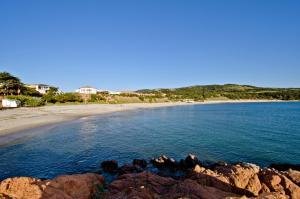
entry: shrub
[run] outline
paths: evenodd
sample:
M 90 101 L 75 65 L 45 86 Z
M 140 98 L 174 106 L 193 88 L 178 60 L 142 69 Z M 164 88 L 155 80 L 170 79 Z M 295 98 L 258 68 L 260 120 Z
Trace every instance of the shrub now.
M 141 96 L 139 96 L 139 99 L 142 101 L 146 100 L 145 99 L 145 97 Z
M 46 104 L 44 102 L 41 98 L 35 97 L 26 96 L 22 95 L 18 95 L 20 96 L 8 96 L 5 98 L 10 99 L 19 100 L 21 102 L 21 106 L 30 107 L 42 106 Z
M 137 97 L 140 96 L 136 93 L 121 93 L 120 96 L 127 97 Z
M 35 89 L 27 87 L 24 86 L 22 89 L 22 95 L 36 97 L 40 97 L 43 95 L 41 94 L 37 91 Z
M 83 102 L 83 100 L 80 95 L 79 95 L 75 93 L 63 93 L 65 94 L 60 94 L 56 96 L 55 95 L 55 100 L 58 102 L 62 103 L 69 102 Z
M 92 94 L 89 100 L 89 102 L 105 102 L 106 100 L 106 99 L 103 95 L 99 94 Z
M 56 98 L 58 89 L 53 87 L 51 87 L 49 91 L 45 94 L 42 96 L 42 99 L 47 103 L 55 103 L 57 102 Z

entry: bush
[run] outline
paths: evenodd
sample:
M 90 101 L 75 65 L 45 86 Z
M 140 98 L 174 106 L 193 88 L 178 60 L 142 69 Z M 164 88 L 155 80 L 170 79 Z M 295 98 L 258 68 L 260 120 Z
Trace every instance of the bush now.
M 26 87 L 24 86 L 22 89 L 22 95 L 36 97 L 40 97 L 43 95 L 41 94 L 37 91 L 35 89 Z
M 97 94 L 92 94 L 90 100 L 89 98 L 89 102 L 105 102 L 106 100 L 106 99 L 103 95 Z
M 121 93 L 120 96 L 125 97 L 137 97 L 140 96 L 136 93 Z
M 142 101 L 146 100 L 145 99 L 145 97 L 141 96 L 137 97 Z
M 79 94 L 71 93 L 63 93 L 65 94 L 60 94 L 56 96 L 55 95 L 55 100 L 60 103 L 71 102 L 83 102 L 83 100 Z
M 42 99 L 47 103 L 56 103 L 57 101 L 55 97 L 57 96 L 57 93 L 58 89 L 53 87 L 51 87 L 49 91 L 45 94 L 42 96 Z
M 36 97 L 24 96 L 25 95 L 21 95 L 17 96 L 9 96 L 5 97 L 8 99 L 19 100 L 21 102 L 21 106 L 30 107 L 34 107 L 41 106 L 45 105 L 44 101 L 40 98 Z

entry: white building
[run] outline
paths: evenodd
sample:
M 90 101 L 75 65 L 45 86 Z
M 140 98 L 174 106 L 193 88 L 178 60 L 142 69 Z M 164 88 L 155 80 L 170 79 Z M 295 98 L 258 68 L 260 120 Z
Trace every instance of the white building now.
M 32 88 L 36 90 L 37 91 L 42 94 L 46 94 L 50 89 L 51 86 L 44 84 L 27 84 L 26 86 L 30 88 Z
M 107 92 L 111 95 L 120 95 L 121 93 L 122 92 L 114 91 L 109 91 Z
M 82 94 L 97 94 L 98 90 L 96 88 L 89 86 L 84 86 L 82 87 L 81 87 L 74 92 L 76 92 Z

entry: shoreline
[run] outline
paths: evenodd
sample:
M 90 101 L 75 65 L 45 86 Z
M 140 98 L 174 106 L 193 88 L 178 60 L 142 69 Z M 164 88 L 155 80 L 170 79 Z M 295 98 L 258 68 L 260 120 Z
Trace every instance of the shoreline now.
M 151 159 L 150 161 L 145 159 L 133 159 L 131 163 L 126 163 L 120 166 L 117 160 L 106 160 L 100 163 L 98 171 L 88 171 L 69 174 L 61 174 L 51 178 L 47 178 L 43 179 L 32 176 L 22 176 L 10 177 L 0 180 L 0 198 L 30 198 L 34 199 L 45 198 L 103 198 L 107 199 L 120 198 L 187 198 L 221 198 L 286 199 L 284 198 L 298 199 L 300 195 L 300 176 L 299 165 L 279 164 L 275 164 L 268 167 L 261 167 L 253 163 L 241 162 L 236 163 L 216 162 L 206 165 L 195 155 L 189 154 L 186 158 L 178 160 L 163 155 Z
M 15 109 L 0 110 L 0 137 L 4 137 L 9 135 L 18 133 L 22 131 L 53 124 L 61 123 L 78 119 L 84 117 L 100 115 L 124 111 L 143 109 L 156 108 L 177 106 L 188 105 L 211 104 L 238 103 L 252 103 L 275 102 L 286 102 L 279 100 L 221 100 L 217 101 L 209 101 L 188 103 L 186 102 L 177 102 L 155 103 L 143 103 L 121 104 L 94 104 L 72 105 L 47 106 L 37 107 L 23 107 Z

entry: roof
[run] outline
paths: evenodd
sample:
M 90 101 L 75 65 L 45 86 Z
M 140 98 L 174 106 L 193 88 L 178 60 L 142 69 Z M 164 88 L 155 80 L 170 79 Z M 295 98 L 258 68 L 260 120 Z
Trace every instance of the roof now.
M 95 87 L 89 86 L 83 86 L 79 88 L 92 88 L 97 89 Z

